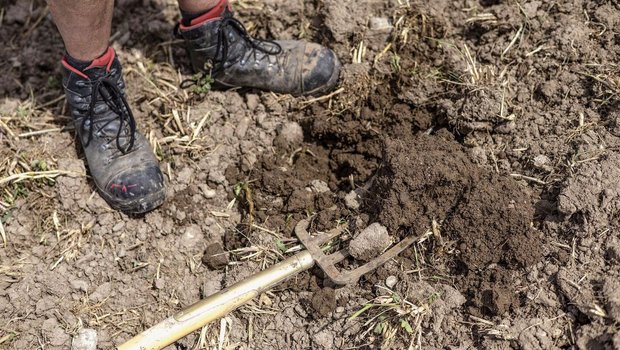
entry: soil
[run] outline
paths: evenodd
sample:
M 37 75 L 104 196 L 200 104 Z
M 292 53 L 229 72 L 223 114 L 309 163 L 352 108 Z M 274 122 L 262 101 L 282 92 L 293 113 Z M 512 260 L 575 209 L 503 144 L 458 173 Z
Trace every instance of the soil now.
M 412 234 L 419 238 L 412 247 L 353 285 L 338 288 L 316 267 L 285 282 L 216 323 L 173 344 L 168 349 L 345 349 L 349 348 L 424 349 L 620 349 L 620 285 L 620 193 L 616 184 L 620 175 L 619 46 L 615 29 L 620 22 L 620 7 L 615 2 L 590 0 L 505 2 L 481 0 L 449 1 L 236 1 L 237 14 L 253 34 L 271 38 L 312 40 L 333 48 L 345 64 L 338 91 L 320 98 L 296 98 L 255 91 L 212 91 L 200 95 L 177 87 L 191 75 L 184 47 L 169 34 L 179 15 L 174 0 L 121 0 L 116 5 L 112 42 L 125 68 L 129 97 L 139 126 L 157 151 L 169 187 L 166 205 L 143 216 L 131 217 L 112 211 L 96 193 L 73 135 L 60 84 L 61 41 L 42 0 L 7 0 L 0 10 L 0 66 L 5 77 L 0 84 L 0 178 L 30 171 L 60 170 L 57 177 L 2 182 L 0 241 L 0 349 L 67 349 L 82 342 L 85 334 L 97 339 L 97 348 L 108 349 L 196 301 L 269 266 L 301 248 L 292 231 L 298 220 L 311 218 L 311 233 L 345 227 L 345 235 L 329 243 L 326 252 L 345 246 L 371 224 L 382 225 L 393 243 Z M 353 269 L 364 262 L 349 257 L 338 268 Z

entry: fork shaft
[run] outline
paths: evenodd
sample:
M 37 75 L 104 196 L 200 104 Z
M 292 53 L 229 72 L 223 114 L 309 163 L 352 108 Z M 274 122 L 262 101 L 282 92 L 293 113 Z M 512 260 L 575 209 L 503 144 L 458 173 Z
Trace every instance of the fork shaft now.
M 118 347 L 119 350 L 156 350 L 161 349 L 212 321 L 219 319 L 285 279 L 308 269 L 314 265 L 314 260 L 308 251 L 303 251 L 259 273 L 237 283 L 192 305 L 136 336 Z

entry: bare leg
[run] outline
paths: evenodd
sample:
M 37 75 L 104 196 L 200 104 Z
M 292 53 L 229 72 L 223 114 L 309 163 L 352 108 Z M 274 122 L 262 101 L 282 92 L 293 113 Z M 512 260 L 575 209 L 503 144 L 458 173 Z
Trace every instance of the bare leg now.
M 178 0 L 178 3 L 181 10 L 186 13 L 196 14 L 205 12 L 215 7 L 220 1 L 218 0 Z
M 114 0 L 47 0 L 54 21 L 63 39 L 67 52 L 74 58 L 83 61 L 90 61 L 100 56 L 105 53 L 109 45 L 109 40 L 111 32 L 111 28 Z

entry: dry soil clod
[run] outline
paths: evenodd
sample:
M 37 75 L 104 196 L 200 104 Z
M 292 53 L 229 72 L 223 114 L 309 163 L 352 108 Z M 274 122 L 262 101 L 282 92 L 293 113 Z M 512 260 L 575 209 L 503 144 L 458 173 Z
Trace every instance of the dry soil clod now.
M 220 269 L 227 265 L 229 261 L 229 257 L 227 252 L 225 251 L 220 243 L 214 243 L 207 246 L 207 247 L 203 256 L 202 261 L 210 268 L 215 270 Z
M 78 333 L 72 340 L 71 350 L 96 350 L 97 346 L 97 333 L 94 329 L 82 328 Z
M 386 227 L 378 223 L 373 223 L 358 234 L 349 244 L 349 253 L 355 258 L 362 261 L 369 261 L 380 254 L 392 244 L 392 240 L 387 231 Z

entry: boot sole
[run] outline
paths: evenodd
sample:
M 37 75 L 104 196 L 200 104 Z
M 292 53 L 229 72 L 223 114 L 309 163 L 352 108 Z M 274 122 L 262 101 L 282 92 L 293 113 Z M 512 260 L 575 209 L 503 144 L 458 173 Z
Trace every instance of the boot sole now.
M 338 83 L 342 66 L 339 60 L 337 64 L 334 69 L 330 78 L 327 83 L 320 87 L 313 90 L 300 93 L 290 94 L 296 96 L 320 96 L 332 91 L 336 87 Z M 212 83 L 212 90 L 220 91 L 224 91 L 229 90 L 234 88 L 253 89 L 257 89 L 268 92 L 272 90 L 248 86 L 240 86 L 230 85 L 220 81 L 216 80 Z M 287 93 L 285 92 L 281 92 L 273 91 L 279 93 Z
M 166 197 L 164 188 L 164 190 L 150 194 L 150 195 L 128 202 L 119 202 L 114 200 L 108 196 L 100 190 L 99 191 L 102 198 L 114 209 L 122 212 L 128 214 L 134 215 L 138 215 L 146 213 L 155 209 L 160 206 L 164 203 Z

